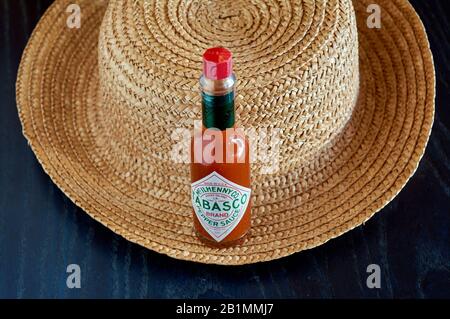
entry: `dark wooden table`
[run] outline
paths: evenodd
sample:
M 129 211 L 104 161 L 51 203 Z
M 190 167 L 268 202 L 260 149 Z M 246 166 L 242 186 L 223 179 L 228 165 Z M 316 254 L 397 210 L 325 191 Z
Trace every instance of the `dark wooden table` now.
M 68 200 L 43 171 L 22 135 L 15 102 L 15 80 L 22 51 L 33 28 L 51 1 L 47 0 L 0 0 L 0 277 L 0 297 L 17 298 L 29 297 L 64 298 L 203 298 L 240 297 L 307 298 L 411 298 L 450 297 L 450 75 L 450 0 L 418 0 L 412 1 L 426 26 L 434 55 L 437 79 L 436 117 L 429 145 L 416 173 L 399 195 L 384 209 L 364 225 L 316 249 L 299 253 L 277 261 L 240 267 L 225 267 L 178 261 L 142 248 L 119 237 L 92 219 Z M 66 268 L 68 264 L 79 264 L 81 268 L 81 289 L 68 289 L 66 285 Z M 379 264 L 381 269 L 381 289 L 369 289 L 366 285 L 368 264 Z

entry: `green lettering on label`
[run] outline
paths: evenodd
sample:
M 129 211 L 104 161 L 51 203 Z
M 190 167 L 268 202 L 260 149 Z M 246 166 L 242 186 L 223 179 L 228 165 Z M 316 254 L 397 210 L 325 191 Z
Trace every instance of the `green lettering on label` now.
M 216 241 L 221 241 L 238 225 L 248 206 L 251 190 L 243 186 L 230 181 L 216 172 L 214 172 L 196 182 L 191 184 L 192 198 L 192 203 L 194 211 L 203 227 Z

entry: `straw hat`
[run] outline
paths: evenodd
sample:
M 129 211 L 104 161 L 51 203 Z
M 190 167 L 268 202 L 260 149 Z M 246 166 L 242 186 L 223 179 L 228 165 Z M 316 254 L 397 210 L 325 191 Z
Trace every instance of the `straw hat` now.
M 423 25 L 410 4 L 402 0 L 378 0 L 381 17 L 381 28 L 370 28 L 371 1 L 330 0 L 182 1 L 108 1 L 77 0 L 81 13 L 80 28 L 71 28 L 70 0 L 56 0 L 39 22 L 23 54 L 17 82 L 17 101 L 24 133 L 43 168 L 68 197 L 95 219 L 126 239 L 171 257 L 199 262 L 231 265 L 268 261 L 319 245 L 365 222 L 396 195 L 415 171 L 424 151 L 433 122 L 435 86 L 433 61 Z M 173 132 L 178 128 L 193 129 L 193 121 L 202 117 L 198 84 L 203 50 L 218 44 L 233 51 L 238 81 L 236 115 L 241 127 L 278 128 L 278 170 L 269 174 L 263 173 L 264 162 L 257 161 L 252 165 L 253 203 L 251 233 L 243 245 L 224 249 L 216 249 L 204 245 L 194 236 L 190 198 L 189 164 L 177 163 L 170 155 L 174 145 Z

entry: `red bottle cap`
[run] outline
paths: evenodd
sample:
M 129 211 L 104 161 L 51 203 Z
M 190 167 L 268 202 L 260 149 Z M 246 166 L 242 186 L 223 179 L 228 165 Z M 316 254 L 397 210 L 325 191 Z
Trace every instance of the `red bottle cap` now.
M 232 53 L 225 48 L 221 47 L 217 47 L 213 48 L 207 49 L 203 55 L 203 73 L 206 78 L 213 80 L 220 80 L 231 76 L 232 72 Z

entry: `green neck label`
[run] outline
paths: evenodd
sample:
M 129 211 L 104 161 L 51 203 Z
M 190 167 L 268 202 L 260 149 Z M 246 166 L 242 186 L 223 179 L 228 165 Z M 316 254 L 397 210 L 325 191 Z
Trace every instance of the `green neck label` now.
M 225 130 L 234 126 L 235 121 L 234 98 L 234 90 L 224 95 L 218 96 L 210 95 L 206 93 L 202 92 L 202 109 L 203 125 L 207 128 L 216 128 L 220 130 Z

